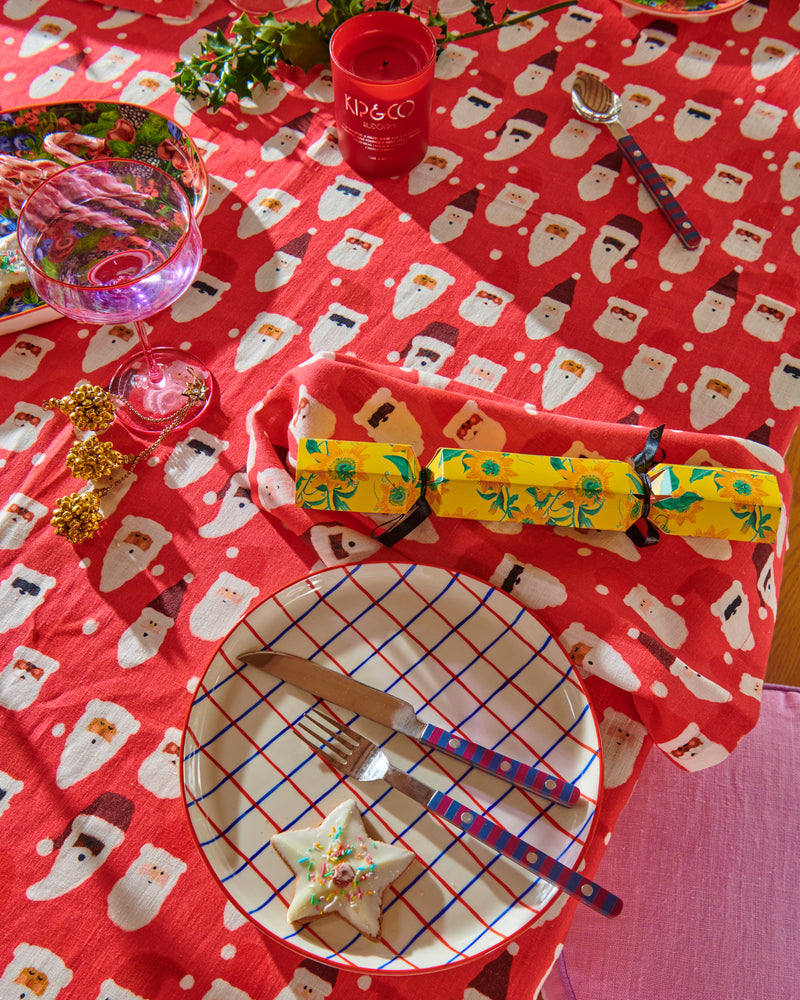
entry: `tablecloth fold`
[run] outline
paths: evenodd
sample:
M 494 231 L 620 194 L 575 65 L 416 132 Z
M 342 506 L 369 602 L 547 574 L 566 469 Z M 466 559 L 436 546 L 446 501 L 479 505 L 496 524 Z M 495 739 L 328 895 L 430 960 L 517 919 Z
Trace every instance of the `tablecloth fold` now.
M 619 760 L 611 759 L 605 785 L 626 781 L 630 755 L 648 733 L 675 764 L 692 772 L 722 761 L 758 720 L 761 687 L 774 625 L 786 523 L 780 526 L 777 544 L 734 542 L 711 535 L 681 538 L 664 536 L 651 548 L 639 548 L 623 533 L 429 517 L 389 550 L 379 539 L 382 516 L 302 509 L 294 505 L 294 475 L 298 440 L 309 437 L 411 444 L 423 464 L 442 446 L 552 455 L 629 459 L 643 447 L 648 429 L 632 423 L 592 422 L 540 411 L 501 396 L 402 368 L 375 365 L 346 355 L 316 355 L 287 372 L 248 415 L 249 449 L 247 468 L 253 496 L 264 511 L 309 544 L 324 565 L 398 558 L 469 572 L 510 593 L 533 610 L 560 641 L 594 692 L 610 686 L 632 695 L 637 717 L 629 718 L 600 698 L 595 705 L 605 740 L 613 743 L 613 733 L 629 747 Z M 792 484 L 781 457 L 759 441 L 666 429 L 662 441 L 668 462 L 759 469 L 776 473 L 787 511 Z

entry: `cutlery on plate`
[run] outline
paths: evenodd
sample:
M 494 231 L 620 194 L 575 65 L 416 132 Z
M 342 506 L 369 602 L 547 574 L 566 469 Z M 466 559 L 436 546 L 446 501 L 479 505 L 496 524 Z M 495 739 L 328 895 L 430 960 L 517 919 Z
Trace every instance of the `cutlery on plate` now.
M 359 781 L 383 780 L 447 822 L 484 843 L 502 855 L 608 918 L 619 915 L 623 904 L 620 898 L 530 844 L 515 836 L 491 820 L 394 766 L 386 755 L 377 745 L 318 709 L 312 708 L 294 726 L 296 734 L 319 756 L 335 770 Z
M 362 683 L 346 675 L 292 654 L 261 650 L 240 654 L 238 658 L 302 689 L 318 698 L 348 709 L 443 752 L 558 804 L 573 807 L 581 797 L 578 787 L 567 781 L 531 765 L 527 765 L 420 720 L 409 703 L 393 695 Z
M 575 77 L 572 89 L 572 105 L 577 113 L 592 124 L 605 124 L 615 138 L 621 151 L 683 245 L 689 249 L 696 249 L 702 243 L 700 235 L 667 185 L 634 139 L 620 123 L 621 103 L 619 96 L 597 77 L 590 73 L 579 72 Z

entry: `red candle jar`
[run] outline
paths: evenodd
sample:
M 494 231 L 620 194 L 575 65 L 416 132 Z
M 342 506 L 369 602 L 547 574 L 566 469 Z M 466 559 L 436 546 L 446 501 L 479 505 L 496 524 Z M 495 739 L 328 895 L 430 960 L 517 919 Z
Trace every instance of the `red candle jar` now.
M 369 12 L 354 16 L 339 26 L 331 36 L 330 50 L 336 122 L 340 149 L 345 160 L 359 173 L 370 176 L 385 176 L 406 173 L 423 160 L 428 145 L 432 92 L 436 55 L 436 41 L 430 29 L 414 16 L 395 12 Z

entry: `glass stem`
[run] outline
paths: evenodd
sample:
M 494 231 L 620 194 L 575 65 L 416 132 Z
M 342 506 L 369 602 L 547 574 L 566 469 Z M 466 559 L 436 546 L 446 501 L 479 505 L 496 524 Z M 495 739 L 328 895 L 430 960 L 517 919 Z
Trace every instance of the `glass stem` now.
M 136 319 L 133 324 L 140 341 L 141 346 L 147 362 L 148 370 L 148 377 L 152 385 L 159 384 L 163 378 L 163 373 L 157 363 L 151 346 L 148 337 L 146 328 L 144 322 Z

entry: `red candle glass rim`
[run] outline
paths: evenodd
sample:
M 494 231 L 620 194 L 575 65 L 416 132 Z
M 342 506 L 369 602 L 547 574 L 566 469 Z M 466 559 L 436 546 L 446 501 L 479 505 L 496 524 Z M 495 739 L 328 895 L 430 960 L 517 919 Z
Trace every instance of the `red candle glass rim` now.
M 197 222 L 191 205 L 185 192 L 175 178 L 159 167 L 134 159 L 107 157 L 102 159 L 88 160 L 67 166 L 42 181 L 28 196 L 23 204 L 18 217 L 17 224 L 19 249 L 27 268 L 40 275 L 50 283 L 66 288 L 85 290 L 87 285 L 62 280 L 46 274 L 36 261 L 31 259 L 26 252 L 19 237 L 20 227 L 24 225 L 28 205 L 40 191 L 50 185 L 67 172 L 76 172 L 81 169 L 101 167 L 110 164 L 135 166 L 138 170 L 144 165 L 150 170 L 163 176 L 170 187 L 176 194 L 180 203 L 180 208 L 187 221 L 186 227 L 173 247 L 168 258 L 146 275 L 154 275 L 163 269 L 180 252 Z M 107 289 L 123 289 L 141 282 L 141 275 L 130 279 L 102 286 Z
M 368 79 L 370 87 L 395 87 L 399 84 L 421 77 L 429 71 L 430 62 L 436 58 L 437 48 L 435 37 L 428 27 L 415 16 L 394 11 L 369 11 L 351 17 L 336 28 L 331 37 L 329 48 L 331 61 L 342 72 L 360 80 L 359 75 L 341 63 L 337 57 L 337 47 L 371 31 L 391 29 L 393 25 L 399 25 L 398 18 L 402 19 L 403 26 L 409 25 L 411 31 L 415 32 L 414 40 L 428 48 L 428 58 L 422 68 L 404 77 L 399 77 L 385 82 Z M 366 24 L 367 18 L 372 23 Z

